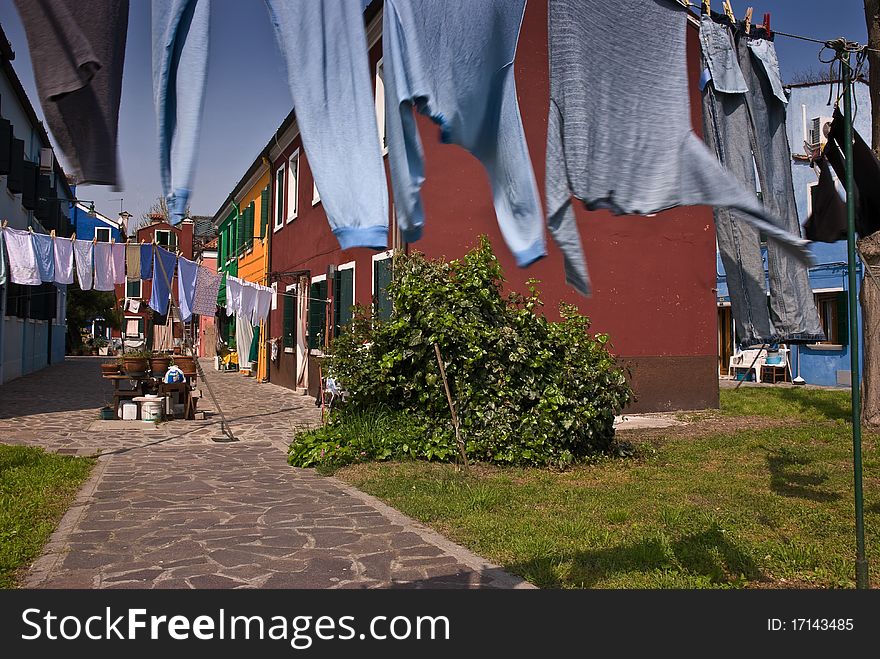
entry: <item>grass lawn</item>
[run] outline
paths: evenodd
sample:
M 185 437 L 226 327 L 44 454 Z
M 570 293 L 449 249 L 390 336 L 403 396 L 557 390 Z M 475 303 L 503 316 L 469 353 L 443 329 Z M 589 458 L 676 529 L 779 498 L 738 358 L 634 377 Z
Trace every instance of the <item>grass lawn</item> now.
M 456 472 L 454 466 L 423 463 L 374 463 L 346 467 L 336 475 L 433 527 L 454 540 L 543 588 L 625 588 L 854 587 L 853 471 L 848 392 L 784 388 L 721 390 L 722 411 L 678 415 L 684 425 L 661 430 L 625 431 L 618 434 L 637 445 L 636 458 L 604 459 L 563 472 L 478 466 L 468 475 Z M 866 540 L 873 584 L 880 583 L 880 465 L 877 454 L 879 435 L 865 433 L 863 440 Z
M 0 588 L 14 588 L 19 571 L 27 567 L 38 555 L 82 484 L 88 477 L 94 461 L 90 459 L 55 455 L 33 447 L 0 445 Z

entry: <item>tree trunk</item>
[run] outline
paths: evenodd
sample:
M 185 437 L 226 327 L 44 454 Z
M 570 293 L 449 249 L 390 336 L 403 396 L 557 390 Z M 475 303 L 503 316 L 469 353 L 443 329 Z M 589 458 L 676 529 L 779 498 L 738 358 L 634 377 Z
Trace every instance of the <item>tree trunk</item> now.
M 869 82 L 870 98 L 875 100 L 872 104 L 872 147 L 880 156 L 880 102 L 875 101 L 880 98 L 880 52 L 869 52 L 868 56 L 869 70 Z M 868 35 L 868 48 L 880 50 L 880 0 L 865 0 L 865 12 Z
M 858 240 L 857 245 L 864 259 L 865 274 L 863 276 L 859 299 L 861 303 L 864 347 L 862 377 L 862 403 L 861 410 L 862 422 L 867 426 L 880 427 L 880 282 L 880 232 Z M 873 277 L 866 271 L 869 267 L 873 273 Z
M 859 297 L 862 311 L 863 345 L 863 362 L 861 391 L 862 397 L 861 414 L 863 425 L 880 428 L 880 282 L 880 232 L 858 239 L 857 246 L 864 258 L 864 273 Z M 880 155 L 880 78 L 880 53 L 869 52 L 869 95 L 871 99 L 872 125 L 871 136 L 873 150 Z M 864 0 L 869 48 L 880 49 L 880 0 Z

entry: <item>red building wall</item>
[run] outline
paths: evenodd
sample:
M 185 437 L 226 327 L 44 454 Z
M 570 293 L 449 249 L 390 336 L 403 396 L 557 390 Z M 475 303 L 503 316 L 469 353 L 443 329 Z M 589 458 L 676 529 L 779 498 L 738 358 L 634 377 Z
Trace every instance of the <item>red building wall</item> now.
M 575 200 L 576 213 L 594 289 L 592 298 L 583 298 L 564 283 L 562 257 L 548 237 L 548 257 L 525 269 L 518 268 L 501 237 L 496 220 L 489 183 L 481 163 L 460 147 L 440 144 L 438 127 L 425 117 L 417 117 L 425 153 L 425 182 L 422 192 L 426 219 L 423 239 L 408 247 L 432 257 L 456 258 L 475 245 L 478 235 L 488 234 L 511 288 L 524 292 L 526 279 L 539 278 L 547 315 L 555 318 L 560 301 L 574 303 L 593 320 L 592 330 L 610 333 L 614 351 L 630 369 L 637 400 L 628 411 L 713 408 L 718 405 L 715 287 L 715 234 L 711 210 L 705 207 L 677 208 L 652 218 L 614 216 L 606 212 L 588 212 Z M 365 306 L 371 303 L 372 249 L 341 250 L 327 223 L 321 205 L 311 205 L 312 180 L 306 157 L 300 152 L 299 218 L 271 236 L 271 271 L 278 272 L 309 269 L 313 275 L 325 273 L 328 265 L 356 261 L 355 300 Z M 546 3 L 528 3 L 515 63 L 519 104 L 538 186 L 543 196 L 549 90 Z M 695 29 L 688 29 L 688 65 L 692 80 L 691 122 L 698 130 L 700 125 L 699 72 L 699 47 Z M 281 385 L 293 386 L 292 356 L 284 354 L 278 364 L 271 364 L 269 378 Z M 273 173 L 301 143 L 298 137 L 273 164 Z M 270 319 L 272 336 L 282 335 L 281 308 Z M 371 72 L 381 56 L 381 40 L 370 51 Z
M 177 238 L 178 249 L 181 255 L 189 259 L 193 258 L 193 222 L 185 221 L 177 226 L 173 226 L 167 222 L 161 221 L 139 228 L 136 233 L 136 243 L 153 243 L 156 230 L 170 230 L 174 232 Z M 138 312 L 123 311 L 123 317 L 140 317 L 144 319 L 144 329 L 146 336 L 150 338 L 149 325 L 153 316 L 153 312 L 148 306 L 152 291 L 152 280 L 141 280 L 141 306 Z M 116 300 L 121 307 L 124 303 L 126 298 L 126 284 L 115 286 Z M 176 279 L 176 273 L 172 280 L 172 298 L 176 303 L 178 299 Z M 120 337 L 125 330 L 125 320 L 121 331 L 113 331 L 113 336 Z

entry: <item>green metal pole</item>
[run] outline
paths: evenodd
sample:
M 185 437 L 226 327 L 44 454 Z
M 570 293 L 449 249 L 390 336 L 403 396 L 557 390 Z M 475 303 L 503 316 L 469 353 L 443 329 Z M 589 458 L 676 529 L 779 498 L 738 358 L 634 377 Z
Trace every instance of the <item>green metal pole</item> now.
M 865 554 L 861 437 L 861 421 L 859 337 L 855 235 L 855 203 L 852 155 L 852 111 L 850 54 L 848 50 L 841 49 L 842 73 L 844 89 L 844 141 L 846 201 L 848 225 L 847 239 L 848 255 L 848 285 L 851 375 L 854 475 L 855 520 L 856 536 L 856 588 L 869 589 L 868 565 Z

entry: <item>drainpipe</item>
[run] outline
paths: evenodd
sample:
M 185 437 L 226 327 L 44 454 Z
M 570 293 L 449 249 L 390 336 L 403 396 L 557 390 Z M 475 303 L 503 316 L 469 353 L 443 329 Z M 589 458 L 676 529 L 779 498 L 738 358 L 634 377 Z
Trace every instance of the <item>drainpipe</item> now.
M 269 283 L 271 244 L 273 231 L 272 214 L 272 188 L 273 180 L 271 164 L 265 152 L 262 156 L 262 162 L 266 168 L 269 193 L 269 203 L 266 211 L 268 216 L 261 219 L 266 225 L 263 249 L 263 264 L 262 283 L 268 287 Z M 260 342 L 258 357 L 258 375 L 260 374 L 259 364 L 261 358 L 264 366 L 262 374 L 265 381 L 269 381 L 269 372 L 268 337 L 270 325 L 268 316 L 267 320 L 261 321 Z

